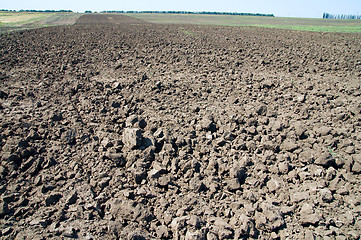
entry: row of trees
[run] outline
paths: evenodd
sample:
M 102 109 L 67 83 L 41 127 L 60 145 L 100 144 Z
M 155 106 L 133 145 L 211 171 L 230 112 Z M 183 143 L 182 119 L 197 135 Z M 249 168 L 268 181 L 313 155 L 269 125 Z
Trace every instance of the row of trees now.
M 101 11 L 101 13 L 148 13 L 169 14 L 198 14 L 219 15 L 231 15 L 252 16 L 257 16 L 274 17 L 274 14 L 270 14 L 252 13 L 248 13 L 228 12 L 218 12 L 202 11 L 198 12 L 192 11 L 117 11 L 111 10 L 113 11 Z M 71 10 L 21 10 L 15 11 L 17 10 L 11 10 L 1 9 L 0 11 L 21 12 L 74 12 Z M 88 10 L 84 12 L 87 13 L 92 13 L 92 11 Z
M 324 13 L 323 16 L 324 19 L 361 19 L 361 15 L 353 15 L 339 14 L 335 15 L 335 14 Z
M 11 10 L 1 9 L 0 11 L 4 11 L 17 12 L 74 12 L 71 10 L 21 10 L 15 11 L 17 10 Z
M 274 14 L 270 14 L 252 13 L 247 13 L 227 12 L 217 12 L 203 11 L 199 12 L 189 11 L 103 11 L 100 13 L 149 13 L 168 14 L 199 14 L 218 15 L 232 15 L 251 16 L 261 16 L 274 17 Z

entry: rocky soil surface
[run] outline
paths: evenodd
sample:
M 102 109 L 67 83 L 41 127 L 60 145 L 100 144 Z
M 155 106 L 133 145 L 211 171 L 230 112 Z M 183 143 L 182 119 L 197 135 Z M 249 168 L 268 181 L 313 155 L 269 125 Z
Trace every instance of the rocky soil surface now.
M 0 238 L 5 239 L 159 239 L 206 240 L 227 239 L 359 239 L 361 232 L 361 124 L 361 34 L 313 33 L 257 28 L 174 25 L 153 25 L 121 17 L 109 19 L 109 15 L 84 15 L 75 26 L 60 26 L 2 34 L 0 40 L 0 196 Z

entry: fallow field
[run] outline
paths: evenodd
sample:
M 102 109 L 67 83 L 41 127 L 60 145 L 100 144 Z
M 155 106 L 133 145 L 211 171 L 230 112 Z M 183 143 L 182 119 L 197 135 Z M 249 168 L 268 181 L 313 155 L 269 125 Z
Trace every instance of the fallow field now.
M 82 14 L 78 13 L 58 12 L 20 12 L 4 11 L 0 11 L 0 32 L 6 32 L 16 30 L 21 30 L 35 28 L 51 26 L 64 25 L 70 25 L 75 23 L 76 21 Z
M 256 21 L 258 25 L 321 25 L 322 20 L 267 19 L 267 24 L 260 18 L 242 18 L 250 22 L 248 26 L 220 26 L 234 24 L 220 15 L 217 21 L 214 16 L 176 16 L 175 22 L 168 22 L 160 15 L 138 15 L 134 18 L 123 14 L 86 14 L 77 17 L 75 24 L 0 33 L 0 238 L 5 239 L 208 239 L 359 239 L 361 231 L 361 88 L 361 33 L 308 32 L 250 26 Z M 203 24 L 187 24 L 184 20 Z M 338 25 L 339 20 L 328 24 Z
M 232 26 L 243 26 L 262 27 L 280 29 L 284 29 L 305 31 L 328 32 L 340 32 L 361 33 L 361 20 L 331 19 L 301 18 L 268 17 L 256 16 L 223 15 L 190 14 L 161 14 L 139 13 L 126 14 L 133 17 L 153 23 L 168 24 L 186 24 L 209 25 Z

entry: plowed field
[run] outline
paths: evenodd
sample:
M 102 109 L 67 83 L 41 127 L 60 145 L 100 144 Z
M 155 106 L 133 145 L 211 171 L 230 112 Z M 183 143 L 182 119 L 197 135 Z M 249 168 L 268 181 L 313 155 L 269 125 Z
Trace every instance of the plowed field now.
M 361 231 L 361 114 L 361 34 L 316 33 L 246 27 L 149 24 L 126 16 L 111 14 L 100 15 L 88 14 L 80 17 L 75 25 L 43 28 L 2 34 L 0 38 L 0 237 L 4 239 L 208 239 L 359 239 Z

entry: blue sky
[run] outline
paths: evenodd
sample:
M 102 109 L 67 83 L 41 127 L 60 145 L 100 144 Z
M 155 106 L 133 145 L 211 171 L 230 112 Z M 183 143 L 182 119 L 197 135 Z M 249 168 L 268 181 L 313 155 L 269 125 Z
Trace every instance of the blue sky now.
M 348 14 L 361 15 L 361 0 L 293 0 L 238 0 L 224 0 L 220 1 L 212 0 L 179 0 L 175 1 L 169 0 L 99 0 L 95 1 L 91 0 L 62 0 L 58 1 L 44 0 L 1 0 L 0 9 L 10 9 L 15 10 L 26 9 L 47 10 L 45 9 L 58 10 L 63 9 L 83 12 L 86 10 L 96 11 L 109 10 L 139 10 L 155 10 L 198 11 L 213 11 L 236 12 L 265 13 L 272 13 L 277 16 L 286 17 L 303 17 L 320 18 L 324 12 L 335 14 Z

